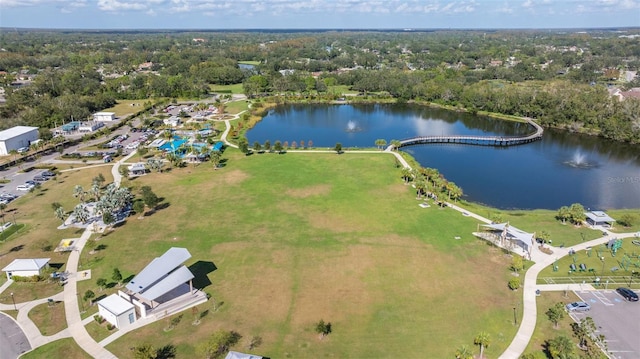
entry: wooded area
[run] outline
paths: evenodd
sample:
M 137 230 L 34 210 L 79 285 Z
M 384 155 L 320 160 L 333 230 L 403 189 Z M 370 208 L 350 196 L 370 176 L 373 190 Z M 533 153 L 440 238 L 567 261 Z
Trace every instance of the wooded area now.
M 151 102 L 172 98 L 199 98 L 209 94 L 210 85 L 242 83 L 247 97 L 278 95 L 283 100 L 309 100 L 331 101 L 345 96 L 336 86 L 346 87 L 358 94 L 348 100 L 386 99 L 401 102 L 431 102 L 472 111 L 486 111 L 537 119 L 541 124 L 595 134 L 621 141 L 640 142 L 640 99 L 629 98 L 622 101 L 609 93 L 612 88 L 623 90 L 640 86 L 640 81 L 636 73 L 640 67 L 639 29 L 629 29 L 623 32 L 604 30 L 582 31 L 474 31 L 388 32 L 371 31 L 351 32 L 197 32 L 37 31 L 3 31 L 0 35 L 0 84 L 5 90 L 6 101 L 0 108 L 3 129 L 18 124 L 49 128 L 74 119 L 85 119 L 92 113 L 112 106 L 120 99 L 142 99 Z M 239 67 L 239 61 L 250 61 L 259 65 Z

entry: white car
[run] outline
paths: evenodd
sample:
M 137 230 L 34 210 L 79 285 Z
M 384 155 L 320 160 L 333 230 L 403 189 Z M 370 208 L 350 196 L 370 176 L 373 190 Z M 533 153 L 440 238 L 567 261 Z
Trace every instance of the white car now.
M 16 187 L 16 190 L 23 191 L 29 191 L 36 186 L 29 184 L 21 184 Z

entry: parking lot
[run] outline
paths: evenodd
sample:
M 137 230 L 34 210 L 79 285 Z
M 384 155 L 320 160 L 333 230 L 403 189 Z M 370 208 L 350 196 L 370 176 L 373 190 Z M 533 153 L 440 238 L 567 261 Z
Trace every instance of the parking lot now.
M 587 291 L 574 293 L 584 301 L 591 305 L 591 310 L 587 312 L 577 313 L 571 313 L 572 317 L 578 321 L 586 317 L 592 317 L 598 329 L 598 334 L 604 335 L 612 358 L 623 359 L 635 359 L 640 358 L 640 302 L 628 302 L 613 289 L 605 290 L 606 291 Z

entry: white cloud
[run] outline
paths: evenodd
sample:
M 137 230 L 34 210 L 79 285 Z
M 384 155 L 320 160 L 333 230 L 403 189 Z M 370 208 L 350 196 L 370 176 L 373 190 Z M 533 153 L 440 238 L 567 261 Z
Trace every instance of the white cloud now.
M 147 5 L 143 3 L 130 1 L 124 0 L 126 1 L 112 0 L 98 0 L 97 6 L 100 10 L 112 12 L 116 12 L 130 10 L 148 10 Z

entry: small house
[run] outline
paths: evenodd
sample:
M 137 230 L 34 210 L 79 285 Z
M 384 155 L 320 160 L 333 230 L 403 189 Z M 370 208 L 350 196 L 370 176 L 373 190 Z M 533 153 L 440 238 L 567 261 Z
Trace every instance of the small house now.
M 142 163 L 136 163 L 132 165 L 131 164 L 128 168 L 129 172 L 129 175 L 134 176 L 138 176 L 146 174 L 146 168 L 144 164 Z
M 101 316 L 118 329 L 123 329 L 132 324 L 136 321 L 135 308 L 134 304 L 133 304 L 116 294 L 112 294 L 98 302 L 98 311 L 100 316 Z
M 23 277 L 30 277 L 35 276 L 42 275 L 43 270 L 47 267 L 50 258 L 37 258 L 35 259 L 15 259 L 8 265 L 2 269 L 7 274 L 7 279 L 11 280 L 14 276 Z

